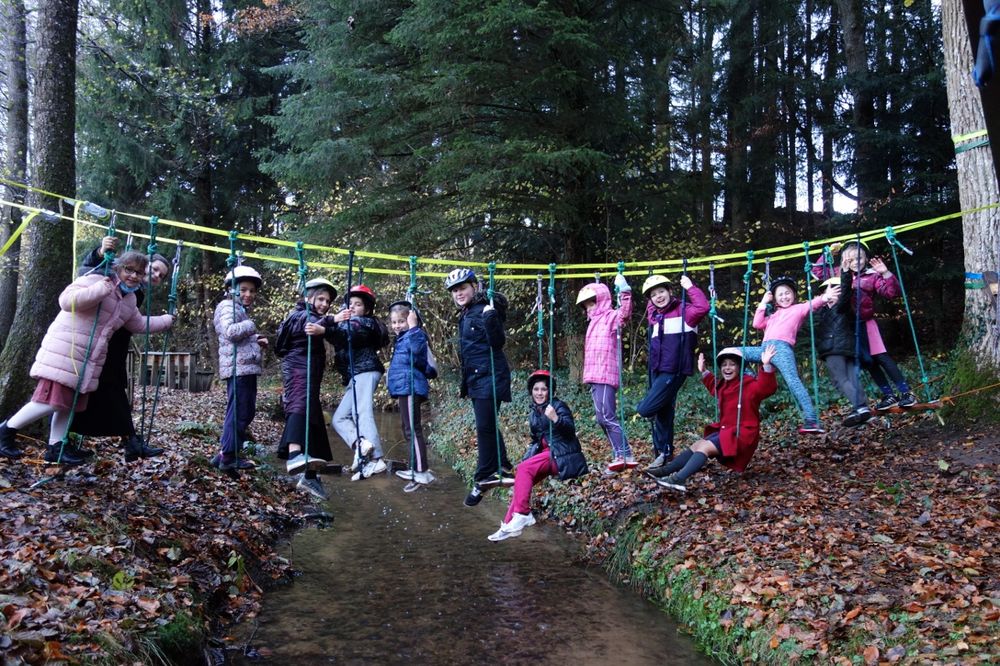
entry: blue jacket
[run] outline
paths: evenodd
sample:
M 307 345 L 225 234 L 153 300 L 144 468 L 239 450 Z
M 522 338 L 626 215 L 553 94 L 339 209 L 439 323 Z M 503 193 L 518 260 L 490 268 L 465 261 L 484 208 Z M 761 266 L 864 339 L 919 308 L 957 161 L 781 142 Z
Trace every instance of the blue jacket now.
M 511 375 L 507 359 L 503 351 L 505 340 L 504 324 L 508 300 L 501 294 L 494 294 L 494 310 L 483 312 L 488 303 L 485 293 L 479 291 L 470 305 L 463 309 L 459 321 L 459 351 L 462 369 L 461 396 L 476 399 L 488 399 L 493 397 L 493 382 L 496 386 L 496 400 L 506 402 L 511 402 Z M 491 348 L 495 379 L 491 381 Z
M 578 440 L 572 413 L 568 406 L 557 398 L 550 401 L 558 415 L 558 419 L 554 424 L 544 413 L 546 405 L 532 405 L 529 420 L 532 443 L 541 445 L 543 438 L 557 467 L 559 480 L 572 479 L 587 473 L 589 469 Z
M 387 374 L 387 385 L 390 396 L 395 397 L 402 397 L 412 394 L 426 398 L 429 394 L 429 384 L 427 374 L 427 359 L 428 339 L 425 331 L 420 327 L 414 327 L 402 332 L 397 336 Z M 411 357 L 412 359 L 412 387 L 411 384 Z

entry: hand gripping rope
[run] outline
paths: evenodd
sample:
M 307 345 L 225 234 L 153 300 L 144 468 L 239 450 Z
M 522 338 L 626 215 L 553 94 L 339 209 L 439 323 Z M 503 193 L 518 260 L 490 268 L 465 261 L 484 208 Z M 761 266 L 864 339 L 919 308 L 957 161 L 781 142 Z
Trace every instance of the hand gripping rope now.
M 892 226 L 887 226 L 884 233 L 890 245 L 897 277 L 902 295 L 905 309 L 914 344 L 921 375 L 921 380 L 924 386 L 924 392 L 928 403 L 932 400 L 928 378 L 923 361 L 913 318 L 902 276 L 897 251 L 897 246 L 912 257 L 913 252 L 903 245 L 896 236 Z
M 753 264 L 754 254 L 753 250 L 748 250 L 746 254 L 747 260 L 747 269 L 744 275 L 744 319 L 741 348 L 746 348 L 747 344 L 749 316 L 750 291 L 753 274 Z M 745 358 L 741 353 L 741 359 L 739 373 L 739 388 L 736 427 L 736 434 L 740 432 L 742 412 L 743 378 L 745 367 Z
M 818 371 L 816 347 L 814 321 L 814 310 L 812 306 L 812 265 L 809 254 L 809 241 L 803 242 L 803 250 L 805 259 L 804 266 L 804 277 L 806 285 L 809 320 L 810 340 L 813 386 L 813 397 L 814 403 L 818 409 L 819 404 L 818 385 Z
M 310 460 L 309 449 L 310 439 L 311 395 L 313 336 L 306 334 L 307 348 L 306 369 L 305 420 L 303 451 L 307 465 Z M 305 320 L 306 324 L 310 323 L 311 305 L 308 299 L 306 284 L 306 278 L 308 266 L 304 256 L 304 246 L 301 241 L 296 244 L 296 252 L 299 266 L 298 271 L 298 289 L 302 295 L 305 306 Z

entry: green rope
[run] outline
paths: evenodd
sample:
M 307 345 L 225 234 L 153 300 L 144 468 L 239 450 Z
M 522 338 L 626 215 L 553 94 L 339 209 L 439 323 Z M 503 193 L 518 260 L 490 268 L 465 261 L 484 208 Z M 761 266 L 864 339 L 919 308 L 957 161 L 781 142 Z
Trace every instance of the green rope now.
M 557 267 L 556 263 L 549 263 L 549 284 L 548 288 L 549 310 L 549 402 L 550 406 L 554 398 L 554 377 L 556 361 L 555 356 L 554 334 L 555 322 L 555 304 L 556 300 L 555 279 L 555 275 Z M 549 442 L 550 448 L 553 438 L 554 422 L 548 418 Z
M 627 440 L 625 424 L 623 385 L 623 345 L 620 316 L 620 311 L 616 316 L 616 340 L 618 372 L 618 386 L 616 389 L 616 397 L 619 415 L 619 422 L 622 435 L 622 441 L 627 447 Z M 620 310 L 622 306 L 621 299 L 621 293 L 619 287 L 615 285 L 616 306 Z M 625 262 L 619 260 L 617 269 L 618 275 L 623 275 L 625 270 Z
M 892 253 L 897 279 L 899 283 L 906 313 L 913 340 L 921 375 L 921 380 L 924 387 L 924 392 L 928 402 L 933 398 L 930 392 L 929 380 L 924 365 L 910 306 L 908 302 L 908 298 L 900 269 L 898 255 L 896 250 L 897 246 L 909 254 L 913 253 L 901 243 L 896 236 L 893 227 L 889 226 L 885 230 L 885 236 L 889 242 Z
M 313 336 L 306 334 L 307 349 L 306 370 L 305 421 L 303 449 L 307 470 L 309 463 L 310 422 L 311 416 L 311 383 Z M 306 286 L 307 264 L 304 257 L 304 243 L 300 241 L 295 244 L 298 263 L 298 290 L 302 293 L 305 306 L 305 321 L 308 325 L 311 306 L 308 299 Z
M 175 255 L 172 261 L 173 268 L 171 278 L 171 284 L 168 299 L 168 314 L 174 315 L 176 311 L 177 299 L 178 277 L 179 273 L 181 252 L 183 241 L 177 239 Z M 140 433 L 151 434 L 160 395 L 160 383 L 158 374 L 150 416 L 148 425 L 140 423 Z M 164 336 L 161 353 L 161 359 L 165 359 L 170 336 L 170 328 Z M 147 315 L 151 305 L 151 293 L 150 295 L 150 303 L 147 303 Z M 152 285 L 150 280 L 150 290 Z
M 544 363 L 544 339 L 545 335 L 544 322 L 543 287 L 543 276 L 539 273 L 537 277 L 537 295 L 536 300 L 537 322 L 537 329 L 536 334 L 538 346 L 538 362 L 536 367 L 541 368 Z
M 236 441 L 238 421 L 237 416 L 238 403 L 237 386 L 237 366 L 238 358 L 236 342 L 231 342 L 233 347 L 232 356 L 232 372 L 230 379 L 232 386 L 233 412 L 232 421 L 235 457 L 235 470 L 239 470 L 239 455 L 241 443 Z M 238 234 L 237 229 L 232 229 L 229 234 L 230 254 L 226 261 L 227 266 L 232 274 L 230 293 L 232 305 L 233 322 L 235 323 L 237 313 L 238 283 L 236 279 L 235 270 L 238 264 L 236 245 Z
M 712 358 L 713 378 L 718 378 L 717 346 L 717 333 L 718 323 L 723 320 L 718 316 L 717 305 L 717 294 L 715 284 L 715 271 L 714 264 L 709 265 L 709 286 L 710 306 L 709 315 L 711 323 L 712 353 Z M 715 400 L 715 423 L 720 421 L 719 401 Z
M 744 318 L 742 340 L 742 348 L 746 349 L 747 343 L 749 320 L 750 287 L 753 274 L 753 262 L 754 254 L 752 250 L 748 250 L 746 254 L 747 258 L 747 270 L 744 276 L 744 282 L 745 286 L 744 295 Z M 736 428 L 737 437 L 740 431 L 742 411 L 743 377 L 745 367 L 745 359 L 741 353 L 741 360 L 738 380 L 739 384 L 738 402 Z M 715 392 L 718 403 L 718 387 Z
M 152 295 L 152 290 L 150 289 L 150 302 L 146 304 L 145 329 L 142 360 L 142 368 L 148 368 L 148 360 L 151 352 L 150 337 L 150 326 Z M 150 236 L 147 248 L 147 268 L 152 262 L 153 257 L 157 249 L 157 230 L 158 220 L 157 216 L 151 216 L 148 221 L 150 228 Z M 143 430 L 146 421 L 147 389 L 148 381 L 143 381 L 139 437 L 144 443 L 147 433 Z M 164 360 L 161 356 L 161 363 L 157 373 L 156 381 L 158 389 Z
M 411 431 L 410 440 L 410 469 L 415 475 L 416 471 L 415 464 L 417 435 L 414 418 L 415 414 L 415 375 L 412 340 L 408 350 L 409 360 L 409 393 L 408 408 L 409 426 Z M 407 295 L 407 299 L 415 313 L 416 312 L 415 299 L 417 288 L 417 259 L 416 255 L 410 255 L 409 260 L 410 280 Z M 411 482 L 416 481 L 412 477 Z
M 803 250 L 805 258 L 804 270 L 807 292 L 807 302 L 809 305 L 809 323 L 813 386 L 813 397 L 818 416 L 819 405 L 818 382 L 818 367 L 815 334 L 814 311 L 812 305 L 812 288 L 811 284 L 812 272 L 812 264 L 809 255 L 809 241 L 803 242 Z
M 483 328 L 486 333 L 487 343 L 489 349 L 493 407 L 495 430 L 495 434 L 497 449 L 497 478 L 502 480 L 502 453 L 496 383 L 495 359 L 492 343 L 489 338 L 488 329 Z M 487 296 L 491 308 L 494 303 L 494 296 L 495 274 L 496 262 L 490 262 L 488 266 L 488 275 L 489 273 Z

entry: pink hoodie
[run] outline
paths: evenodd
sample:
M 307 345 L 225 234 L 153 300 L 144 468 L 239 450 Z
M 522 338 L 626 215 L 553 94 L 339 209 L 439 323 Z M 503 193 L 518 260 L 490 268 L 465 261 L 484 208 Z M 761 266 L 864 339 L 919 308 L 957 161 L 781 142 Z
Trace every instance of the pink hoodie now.
M 601 282 L 589 285 L 596 293 L 596 305 L 588 315 L 589 323 L 585 338 L 585 354 L 583 372 L 583 383 L 606 384 L 617 388 L 619 384 L 619 371 L 616 329 L 627 321 L 632 313 L 632 299 L 630 290 L 621 292 L 621 306 L 617 309 L 612 308 L 610 292 L 607 286 Z
M 785 308 L 777 307 L 771 315 L 766 315 L 766 308 L 760 307 L 756 310 L 753 321 L 754 328 L 764 330 L 763 343 L 772 340 L 780 340 L 794 346 L 798 332 L 809 313 L 810 309 L 809 303 L 796 303 Z M 813 299 L 811 310 L 819 310 L 824 304 L 824 298 L 820 296 Z

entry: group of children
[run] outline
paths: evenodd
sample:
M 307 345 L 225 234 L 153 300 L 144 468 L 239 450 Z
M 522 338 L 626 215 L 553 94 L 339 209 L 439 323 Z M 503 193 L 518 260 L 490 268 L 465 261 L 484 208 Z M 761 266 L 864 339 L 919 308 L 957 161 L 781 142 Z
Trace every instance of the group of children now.
M 709 312 L 709 300 L 686 274 L 679 278 L 680 293 L 664 275 L 651 275 L 642 285 L 649 336 L 649 386 L 635 411 L 652 422 L 654 457 L 646 472 L 662 487 L 683 491 L 687 479 L 713 457 L 736 471 L 744 471 L 759 442 L 759 404 L 776 391 L 775 370 L 783 376 L 802 415 L 801 434 L 823 433 L 817 411 L 799 375 L 793 350 L 800 327 L 811 317 L 818 356 L 824 360 L 832 381 L 853 406 L 843 425 L 858 426 L 873 417 L 858 375 L 863 366 L 884 394 L 875 410 L 912 406 L 917 400 L 884 347 L 874 316 L 874 297 L 893 298 L 901 294 L 898 280 L 862 241 L 840 246 L 840 266 L 832 267 L 818 260 L 813 273 L 824 281 L 815 299 L 798 303 L 795 279 L 785 276 L 772 280 L 754 315 L 753 325 L 764 332 L 761 346 L 729 347 L 718 353 L 719 377 L 707 369 L 703 353 L 695 360 L 699 324 Z M 319 278 L 306 282 L 302 298 L 278 328 L 273 351 L 281 360 L 285 425 L 278 453 L 290 475 L 302 474 L 297 487 L 323 500 L 328 496 L 317 474 L 333 459 L 320 399 L 328 342 L 345 391 L 331 425 L 355 456 L 351 466 L 354 480 L 387 471 L 374 414 L 374 392 L 386 371 L 379 354 L 389 343 L 389 330 L 376 316 L 376 293 L 362 283 L 350 287 L 342 309 L 334 308 L 339 292 L 329 281 Z M 566 480 L 587 472 L 570 408 L 555 397 L 555 379 L 541 369 L 529 376 L 531 446 L 514 473 L 498 421 L 501 403 L 512 401 L 511 370 L 504 351 L 507 301 L 502 294 L 482 290 L 473 269 L 459 268 L 449 273 L 444 283 L 458 309 L 458 349 L 461 366 L 460 396 L 471 401 L 477 444 L 477 466 L 465 506 L 477 506 L 488 489 L 513 485 L 513 499 L 499 530 L 488 538 L 497 541 L 516 536 L 534 522 L 529 507 L 531 487 L 550 474 Z M 132 332 L 167 330 L 174 320 L 168 315 L 145 318 L 138 313 L 135 294 L 147 279 L 155 284 L 165 276 L 161 266 L 147 275 L 147 256 L 128 251 L 111 263 L 106 275 L 92 271 L 76 280 L 59 296 L 61 311 L 46 335 L 30 374 L 40 380 L 31 401 L 0 425 L 0 456 L 14 458 L 20 455 L 14 439 L 18 429 L 43 416 L 53 415 L 46 461 L 81 463 L 86 454 L 65 443 L 70 410 L 82 411 L 98 384 L 111 336 L 120 327 Z M 249 266 L 236 266 L 226 277 L 227 296 L 215 308 L 214 323 L 219 343 L 219 373 L 227 385 L 227 404 L 219 451 L 211 464 L 225 471 L 252 468 L 254 463 L 240 454 L 256 409 L 257 380 L 268 340 L 252 322 L 253 305 L 264 280 Z M 608 287 L 599 281 L 582 287 L 576 299 L 588 320 L 584 346 L 583 382 L 589 386 L 597 420 L 611 447 L 611 457 L 603 472 L 610 476 L 638 465 L 617 413 L 617 394 L 621 381 L 621 330 L 632 314 L 632 290 L 622 274 L 614 278 L 616 305 Z M 395 341 L 387 376 L 388 393 L 398 401 L 403 436 L 410 445 L 411 468 L 397 472 L 409 492 L 433 482 L 420 415 L 436 370 L 419 314 L 411 303 L 401 299 L 387 309 Z M 674 418 L 677 393 L 696 365 L 704 385 L 717 400 L 719 417 L 689 449 L 674 457 Z M 158 454 L 141 441 L 131 459 Z M 741 372 L 752 361 L 762 366 L 756 375 Z

